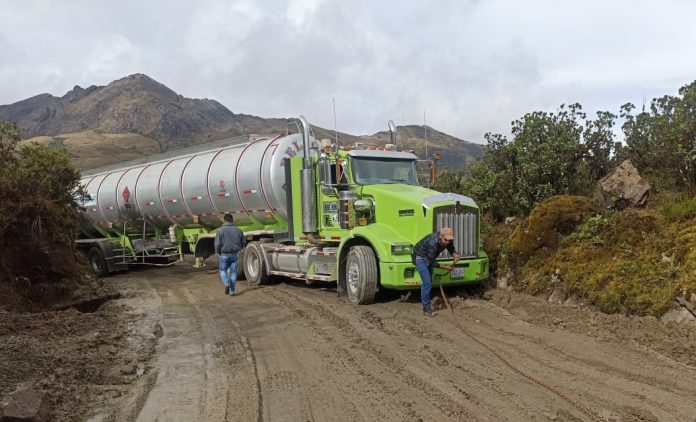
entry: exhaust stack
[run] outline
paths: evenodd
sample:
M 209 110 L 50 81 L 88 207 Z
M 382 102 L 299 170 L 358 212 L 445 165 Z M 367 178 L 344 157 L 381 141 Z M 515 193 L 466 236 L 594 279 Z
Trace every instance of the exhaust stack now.
M 396 139 L 396 128 L 392 120 L 389 120 L 388 123 L 389 128 L 391 137 L 391 143 L 395 146 L 394 148 L 396 149 L 397 142 Z
M 301 186 L 302 216 L 302 230 L 305 234 L 317 232 L 317 215 L 316 198 L 314 192 L 315 183 L 314 182 L 314 172 L 312 169 L 310 155 L 310 127 L 308 122 L 304 116 L 300 116 L 299 120 L 302 126 L 303 132 L 303 147 L 304 151 L 303 164 L 303 168 L 301 171 Z

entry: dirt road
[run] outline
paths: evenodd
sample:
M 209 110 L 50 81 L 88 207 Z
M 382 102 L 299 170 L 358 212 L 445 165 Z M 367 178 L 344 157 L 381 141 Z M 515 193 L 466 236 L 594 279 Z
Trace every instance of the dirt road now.
M 374 305 L 358 307 L 335 295 L 335 290 L 288 283 L 257 287 L 240 285 L 239 295 L 227 298 L 213 268 L 203 272 L 184 266 L 133 272 L 111 278 L 125 295 L 123 301 L 140 309 L 147 326 L 162 327 L 154 359 L 140 369 L 142 376 L 125 395 L 98 408 L 92 420 L 107 420 L 352 421 L 436 421 L 453 420 L 480 421 L 592 421 L 591 413 L 609 421 L 694 421 L 696 417 L 696 337 L 693 330 L 661 323 L 653 319 L 601 315 L 587 310 L 560 308 L 535 299 L 496 290 L 487 298 L 454 298 L 455 314 L 442 309 L 436 318 L 423 317 L 415 300 L 403 302 L 393 295 Z M 550 390 L 516 372 L 483 346 L 462 332 L 460 325 L 497 352 L 515 368 L 550 386 Z
M 225 296 L 212 262 L 205 270 L 195 270 L 186 262 L 167 268 L 151 268 L 106 278 L 89 300 L 43 313 L 0 313 L 0 406 L 5 413 L 22 404 L 27 389 L 44 393 L 42 420 L 61 421 L 398 421 L 696 421 L 696 330 L 654 319 L 599 314 L 588 309 L 561 307 L 536 298 L 500 290 L 468 289 L 449 292 L 455 313 L 442 309 L 434 319 L 421 315 L 417 293 L 402 302 L 398 293 L 384 296 L 374 305 L 356 307 L 336 295 L 335 290 L 286 281 L 259 287 L 241 285 L 237 297 Z

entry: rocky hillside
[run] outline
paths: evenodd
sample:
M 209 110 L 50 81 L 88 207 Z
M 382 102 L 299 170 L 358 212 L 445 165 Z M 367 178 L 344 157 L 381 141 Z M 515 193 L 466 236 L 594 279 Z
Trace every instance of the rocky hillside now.
M 43 94 L 9 105 L 0 106 L 0 121 L 15 121 L 21 129 L 23 138 L 66 147 L 80 167 L 105 165 L 115 162 L 244 134 L 273 134 L 283 132 L 291 119 L 279 118 L 266 118 L 234 113 L 215 100 L 185 98 L 162 84 L 142 74 L 135 74 L 113 82 L 106 86 L 76 87 L 61 97 Z M 443 153 L 443 164 L 459 168 L 467 159 L 480 158 L 483 149 L 481 145 L 470 143 L 428 128 L 428 153 Z M 425 155 L 422 126 L 403 126 L 397 128 L 400 148 L 414 149 L 421 158 Z M 344 144 L 362 143 L 382 145 L 389 142 L 389 133 L 385 131 L 362 137 L 338 132 L 339 143 Z M 335 138 L 333 131 L 314 126 L 315 134 L 322 138 Z M 128 140 L 122 146 L 120 140 Z
M 436 130 L 428 126 L 407 125 L 407 126 L 397 126 L 397 144 L 399 149 L 411 149 L 420 157 L 432 156 L 437 153 L 441 154 L 439 164 L 454 168 L 460 168 L 464 166 L 467 161 L 480 159 L 483 155 L 483 145 L 467 142 Z M 363 142 L 379 144 L 390 143 L 390 134 L 387 130 L 364 138 Z M 426 152 L 426 143 L 427 145 L 427 155 Z

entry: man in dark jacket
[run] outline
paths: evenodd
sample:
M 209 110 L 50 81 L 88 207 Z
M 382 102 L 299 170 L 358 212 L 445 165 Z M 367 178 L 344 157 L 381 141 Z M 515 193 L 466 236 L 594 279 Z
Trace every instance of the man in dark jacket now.
M 452 229 L 448 227 L 444 227 L 437 232 L 427 235 L 416 244 L 413 251 L 415 260 L 415 264 L 422 281 L 421 294 L 421 300 L 425 316 L 433 316 L 432 307 L 430 301 L 430 294 L 431 290 L 433 269 L 436 265 L 436 259 L 444 249 L 447 249 L 456 264 L 460 257 L 456 252 L 453 243 L 453 233 Z
M 245 239 L 241 230 L 233 224 L 233 216 L 229 213 L 224 214 L 224 223 L 217 231 L 214 244 L 216 254 L 219 256 L 219 270 L 222 281 L 225 287 L 225 294 L 234 295 L 235 291 L 237 275 L 238 257 L 245 244 Z

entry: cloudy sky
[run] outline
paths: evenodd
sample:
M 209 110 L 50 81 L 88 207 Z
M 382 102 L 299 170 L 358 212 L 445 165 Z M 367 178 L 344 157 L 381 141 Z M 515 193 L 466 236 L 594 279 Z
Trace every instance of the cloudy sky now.
M 589 114 L 602 109 L 616 112 L 625 101 L 639 104 L 656 96 L 676 94 L 679 87 L 696 80 L 696 30 L 693 25 L 696 1 L 587 0 L 579 1 L 449 0 L 430 1 L 376 0 L 132 0 L 110 1 L 84 0 L 4 0 L 0 12 L 0 104 L 9 104 L 44 92 L 60 97 L 75 86 L 104 85 L 133 73 L 144 73 L 186 97 L 215 99 L 234 112 L 269 117 L 293 117 L 303 113 L 312 124 L 334 128 L 333 102 L 335 98 L 338 130 L 356 134 L 370 134 L 385 129 L 388 118 L 400 124 L 422 124 L 425 114 L 428 126 L 474 142 L 482 142 L 485 131 L 508 133 L 511 121 L 533 110 L 554 111 L 560 103 L 580 102 Z

